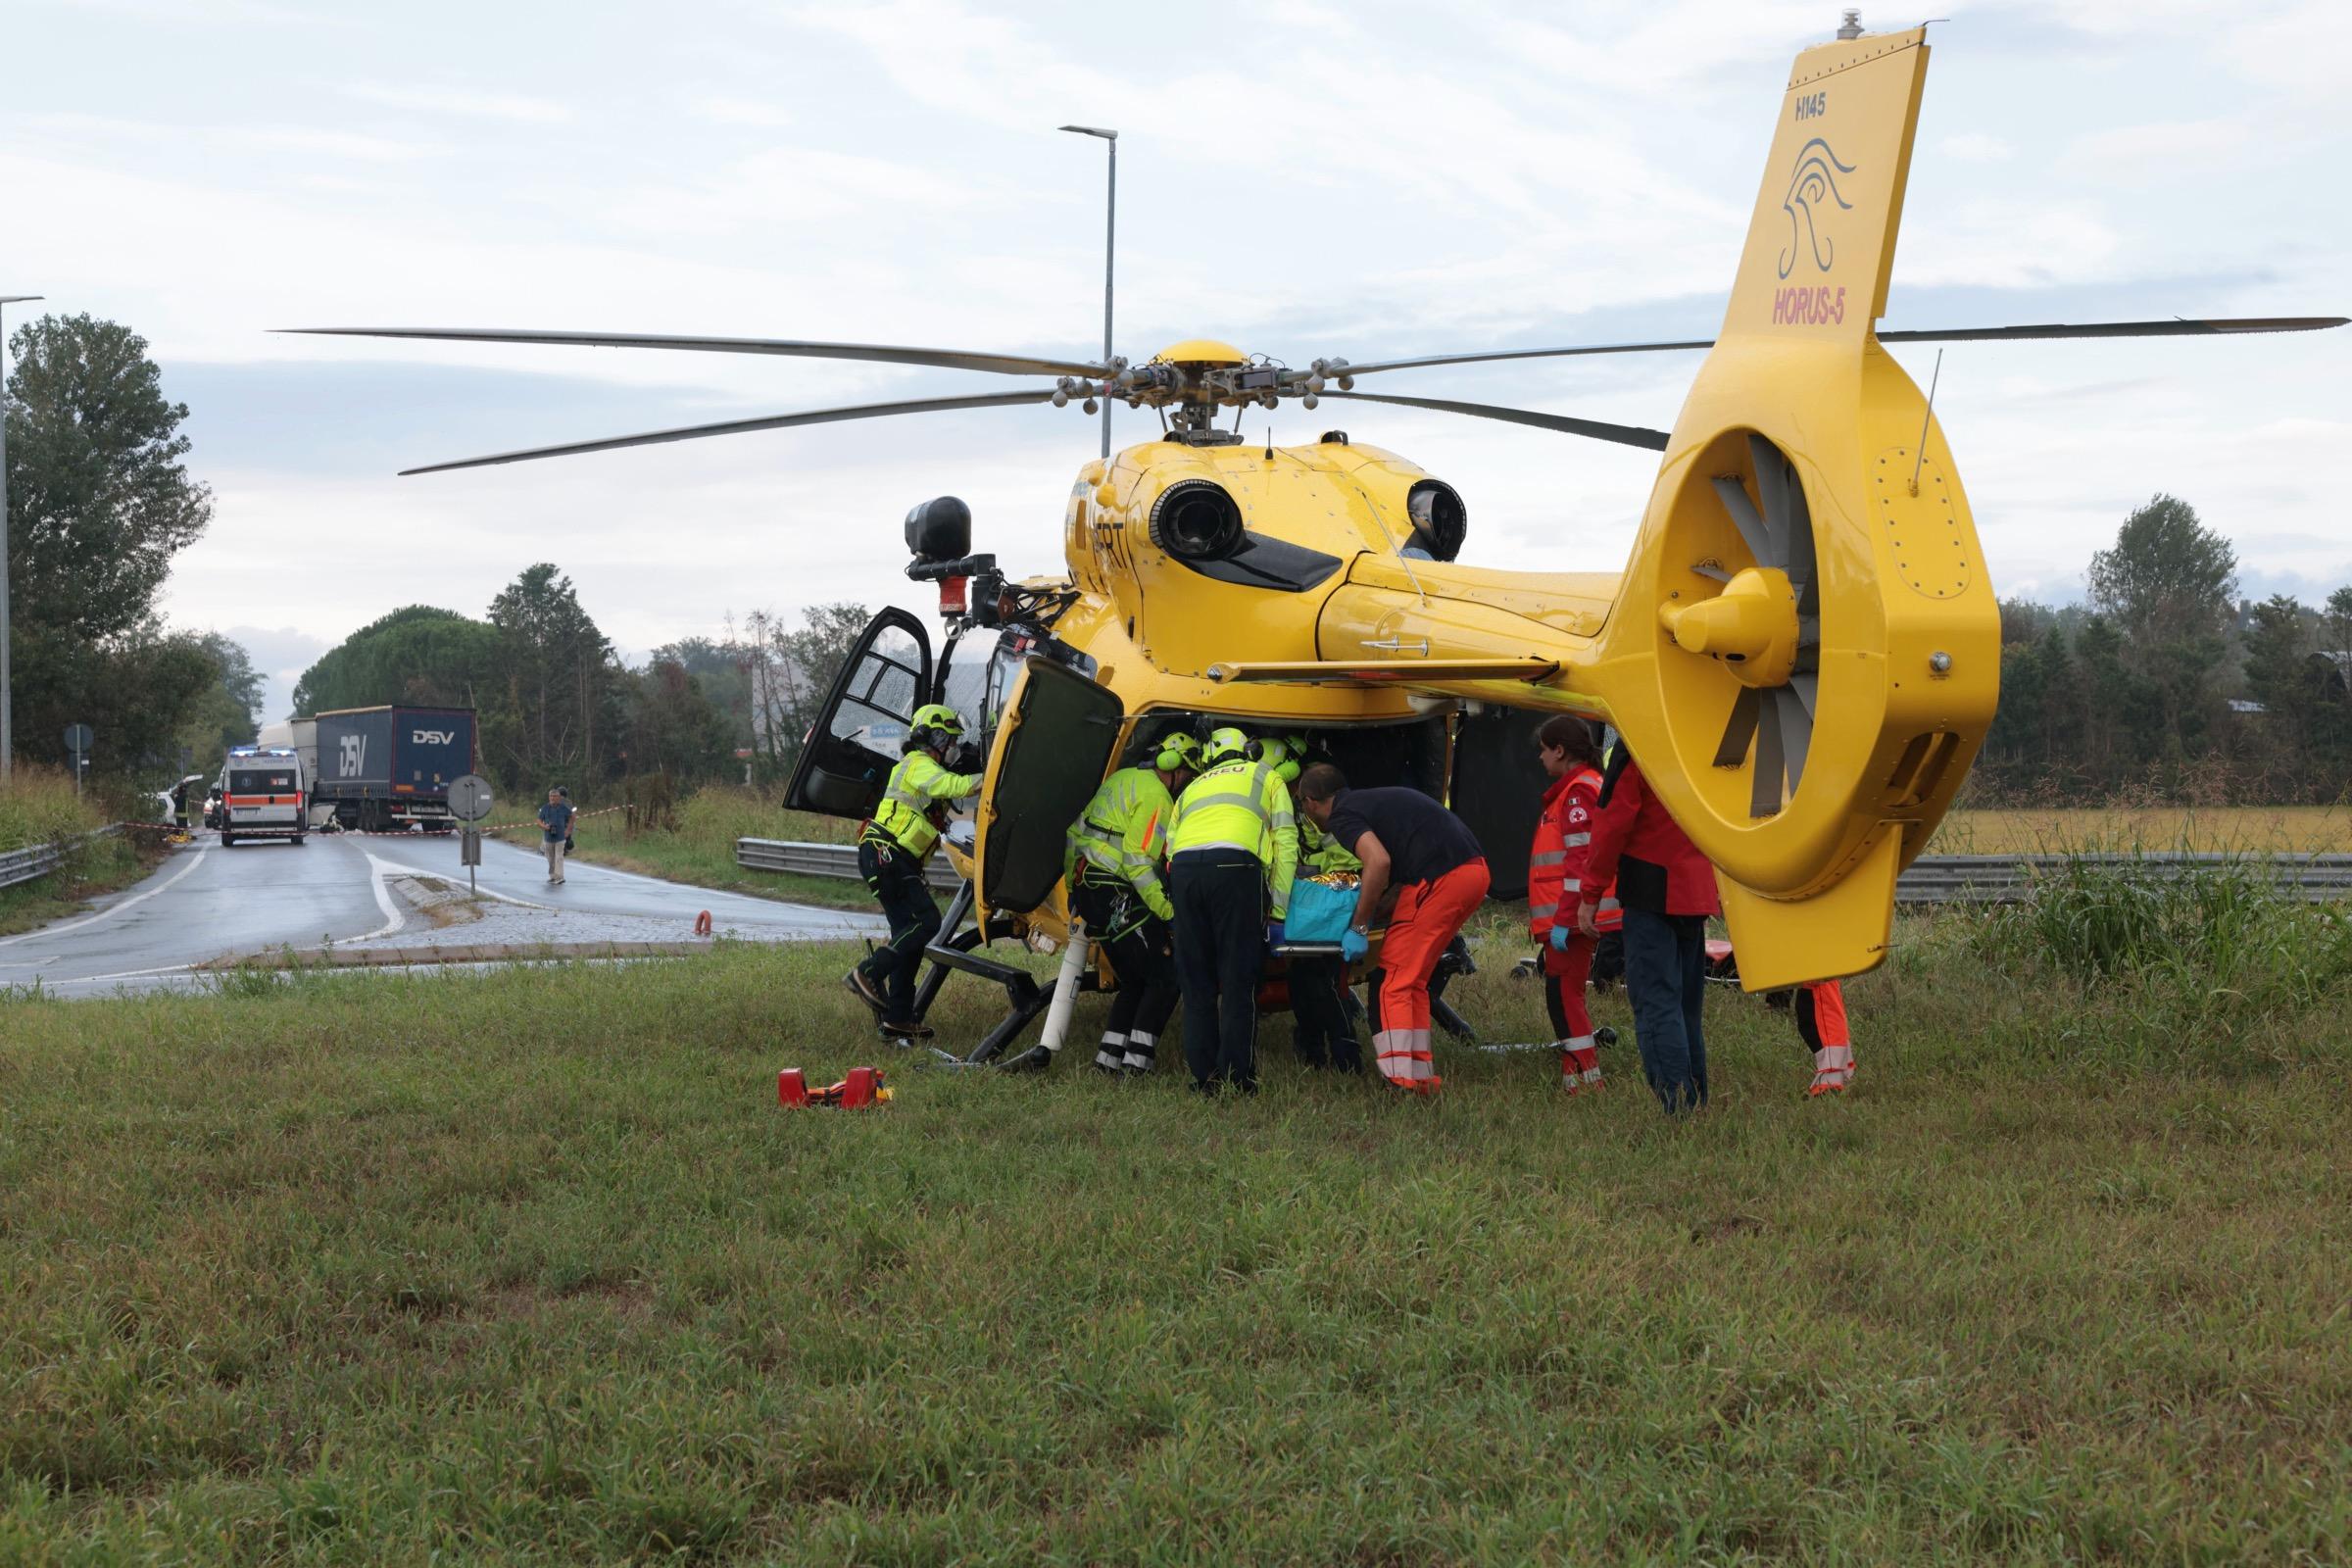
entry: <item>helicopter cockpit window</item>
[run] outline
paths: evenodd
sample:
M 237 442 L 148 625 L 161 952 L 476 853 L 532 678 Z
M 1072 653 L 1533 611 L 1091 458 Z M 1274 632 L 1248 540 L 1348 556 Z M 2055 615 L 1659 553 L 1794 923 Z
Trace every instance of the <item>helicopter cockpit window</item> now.
M 985 751 L 992 746 L 999 716 L 1019 671 L 1022 655 L 1014 649 L 1015 635 L 1009 631 L 996 634 L 983 633 L 959 635 L 949 648 L 938 700 L 956 710 L 975 731 L 974 740 Z

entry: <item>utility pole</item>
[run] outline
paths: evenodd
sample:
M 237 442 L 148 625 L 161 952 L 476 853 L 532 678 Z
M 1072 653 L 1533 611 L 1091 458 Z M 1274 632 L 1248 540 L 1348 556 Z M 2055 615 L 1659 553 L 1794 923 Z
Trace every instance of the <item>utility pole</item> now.
M 13 637 L 9 584 L 9 545 L 6 469 L 6 337 L 4 321 L 0 321 L 0 781 L 13 777 L 13 678 L 11 662 Z M 0 296 L 0 317 L 8 304 L 42 300 L 42 296 Z
M 1108 154 L 1108 185 L 1106 201 L 1105 286 L 1102 361 L 1107 373 L 1113 352 L 1113 286 L 1115 264 L 1115 222 L 1116 146 L 1118 132 L 1114 129 L 1071 124 L 1060 126 L 1060 130 L 1105 140 Z M 1111 431 L 1111 399 L 1106 381 L 1102 389 L 1102 422 L 1101 456 L 1106 461 L 1110 453 Z

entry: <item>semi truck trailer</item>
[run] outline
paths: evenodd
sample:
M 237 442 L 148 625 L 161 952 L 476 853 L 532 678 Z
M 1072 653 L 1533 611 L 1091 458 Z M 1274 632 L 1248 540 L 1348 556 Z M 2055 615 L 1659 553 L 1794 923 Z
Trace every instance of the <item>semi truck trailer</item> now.
M 428 831 L 447 831 L 455 824 L 449 808 L 449 785 L 476 768 L 476 718 L 472 709 L 387 706 L 321 712 L 315 716 L 318 764 L 314 798 L 322 806 L 331 805 L 335 820 L 346 830 L 398 831 L 420 825 Z

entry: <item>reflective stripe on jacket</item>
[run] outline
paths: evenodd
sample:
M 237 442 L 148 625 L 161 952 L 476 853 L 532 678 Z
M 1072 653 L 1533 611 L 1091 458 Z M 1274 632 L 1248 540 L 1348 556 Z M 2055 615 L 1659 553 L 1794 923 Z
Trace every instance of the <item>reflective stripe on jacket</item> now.
M 906 754 L 889 774 L 883 798 L 871 819 L 869 827 L 919 859 L 928 856 L 939 834 L 933 813 L 947 803 L 974 793 L 982 783 L 982 774 L 953 774 L 927 751 L 917 750 Z
M 1175 804 L 1154 769 L 1135 767 L 1116 771 L 1105 780 L 1066 835 L 1068 864 L 1073 871 L 1079 862 L 1130 885 L 1152 913 L 1163 920 L 1173 919 L 1173 909 L 1158 871 Z
M 1598 770 L 1583 766 L 1552 781 L 1545 794 L 1532 845 L 1529 885 L 1530 935 L 1538 944 L 1547 942 L 1555 920 L 1565 917 L 1573 923 L 1575 906 L 1583 897 L 1592 819 L 1602 779 Z M 1595 924 L 1604 932 L 1621 928 L 1623 913 L 1604 883 Z
M 1296 823 L 1299 841 L 1299 865 L 1324 873 L 1359 874 L 1362 868 L 1360 859 L 1335 839 L 1318 828 L 1311 819 L 1300 816 Z
M 1178 800 L 1167 839 L 1170 857 L 1193 850 L 1233 847 L 1254 855 L 1265 866 L 1272 916 L 1284 919 L 1298 858 L 1298 837 L 1289 791 L 1273 766 L 1240 758 L 1200 773 Z

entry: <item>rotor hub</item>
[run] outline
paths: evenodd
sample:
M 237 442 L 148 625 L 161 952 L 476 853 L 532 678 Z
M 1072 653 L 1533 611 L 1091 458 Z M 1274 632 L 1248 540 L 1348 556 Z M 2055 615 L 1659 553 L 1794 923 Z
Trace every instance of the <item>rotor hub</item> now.
M 1668 603 L 1660 608 L 1660 621 L 1680 648 L 1716 659 L 1743 685 L 1761 690 L 1786 684 L 1796 669 L 1800 637 L 1797 593 L 1788 572 L 1777 568 L 1747 567 L 1733 575 L 1719 595 L 1688 605 Z

